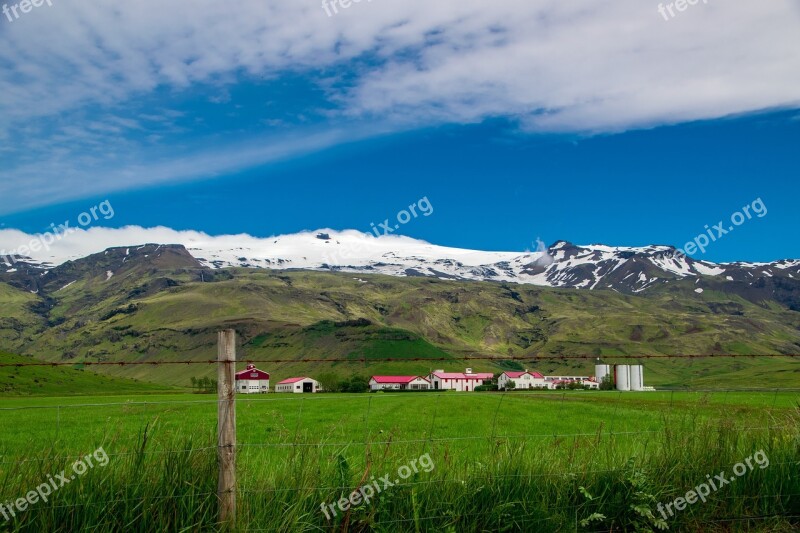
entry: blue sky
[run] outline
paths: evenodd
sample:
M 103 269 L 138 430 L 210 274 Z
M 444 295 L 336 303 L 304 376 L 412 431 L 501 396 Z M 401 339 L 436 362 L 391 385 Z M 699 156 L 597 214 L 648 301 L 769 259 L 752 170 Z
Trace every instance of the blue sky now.
M 0 176 L 0 227 L 36 233 L 108 199 L 116 215 L 103 226 L 158 225 L 217 234 L 243 233 L 264 236 L 325 227 L 366 231 L 424 196 L 430 200 L 435 213 L 402 226 L 397 232 L 443 245 L 492 250 L 526 250 L 537 239 L 616 245 L 683 244 L 760 197 L 769 214 L 751 219 L 695 257 L 715 261 L 799 258 L 797 150 L 800 132 L 800 56 L 796 29 L 800 12 L 792 2 L 776 1 L 773 5 L 701 6 L 668 22 L 640 3 L 554 5 L 550 2 L 503 2 L 492 6 L 447 0 L 435 6 L 416 1 L 357 5 L 330 18 L 316 3 L 244 2 L 235 11 L 210 2 L 164 6 L 145 0 L 135 6 L 99 1 L 40 8 L 14 21 L 0 24 Z

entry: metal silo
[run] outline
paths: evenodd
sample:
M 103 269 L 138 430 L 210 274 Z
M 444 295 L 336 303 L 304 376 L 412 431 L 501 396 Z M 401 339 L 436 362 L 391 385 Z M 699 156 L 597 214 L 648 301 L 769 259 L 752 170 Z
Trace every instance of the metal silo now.
M 604 378 L 612 372 L 611 365 L 603 364 L 596 364 L 595 378 L 598 383 L 602 383 Z
M 616 389 L 619 391 L 631 391 L 630 382 L 630 369 L 629 365 L 615 365 L 615 377 Z
M 629 367 L 630 381 L 630 390 L 635 391 L 642 391 L 644 386 L 643 375 L 643 367 L 640 365 L 633 365 Z

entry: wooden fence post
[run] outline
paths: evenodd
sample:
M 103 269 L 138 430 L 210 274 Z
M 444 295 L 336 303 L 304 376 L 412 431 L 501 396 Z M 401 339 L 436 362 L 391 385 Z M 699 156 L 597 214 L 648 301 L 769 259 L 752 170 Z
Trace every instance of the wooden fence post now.
M 219 519 L 221 524 L 230 529 L 234 529 L 236 516 L 236 443 L 235 388 L 236 336 L 235 330 L 226 330 L 218 332 L 218 458 L 219 472 L 218 483 Z

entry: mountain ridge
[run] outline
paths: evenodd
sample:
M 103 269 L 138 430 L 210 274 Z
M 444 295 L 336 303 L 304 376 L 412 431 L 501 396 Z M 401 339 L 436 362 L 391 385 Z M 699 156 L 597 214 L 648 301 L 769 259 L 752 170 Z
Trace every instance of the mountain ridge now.
M 198 271 L 201 281 L 229 268 L 327 271 L 360 274 L 383 274 L 398 277 L 426 277 L 459 281 L 489 281 L 586 290 L 611 290 L 625 294 L 636 294 L 692 284 L 695 291 L 716 290 L 737 294 L 754 303 L 775 300 L 792 310 L 800 311 L 800 260 L 785 259 L 768 263 L 737 262 L 714 263 L 685 256 L 669 245 L 651 245 L 640 247 L 616 247 L 599 244 L 579 246 L 562 239 L 545 248 L 541 242 L 534 252 L 492 252 L 445 247 L 397 235 L 377 237 L 352 230 L 340 231 L 325 229 L 263 239 L 241 236 L 212 237 L 206 240 L 191 239 L 183 243 L 116 246 L 94 254 L 55 265 L 20 257 L 12 266 L 6 259 L 5 270 L 0 267 L 0 280 L 33 292 L 59 290 L 88 271 L 100 278 L 128 271 L 130 264 L 142 262 L 139 268 L 152 269 L 180 268 Z M 130 258 L 136 259 L 135 263 L 125 264 Z

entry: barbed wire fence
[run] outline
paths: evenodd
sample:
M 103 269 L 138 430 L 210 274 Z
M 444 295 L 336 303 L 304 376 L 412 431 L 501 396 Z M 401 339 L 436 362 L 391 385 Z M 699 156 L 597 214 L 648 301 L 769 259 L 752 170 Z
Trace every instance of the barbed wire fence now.
M 800 358 L 800 354 L 732 354 L 700 354 L 678 355 L 654 354 L 632 355 L 569 355 L 483 356 L 417 357 L 388 357 L 372 358 L 362 357 L 328 358 L 257 359 L 247 358 L 237 360 L 237 363 L 259 364 L 304 363 L 361 363 L 388 362 L 400 363 L 419 362 L 467 362 L 471 361 L 520 362 L 553 362 L 573 360 L 650 360 L 682 360 L 727 359 Z M 94 366 L 154 366 L 175 365 L 179 366 L 200 365 L 217 365 L 220 361 L 215 359 L 199 360 L 178 360 L 135 361 L 87 361 L 73 362 L 53 361 L 13 362 L 15 363 L 0 362 L 0 367 L 12 367 L 23 368 L 27 367 Z
M 185 496 L 164 494 L 163 499 L 191 496 L 217 498 L 219 523 L 234 526 L 237 514 L 236 496 L 286 493 L 336 491 L 354 491 L 358 486 L 334 486 L 259 487 L 251 485 L 250 479 L 237 483 L 237 454 L 251 450 L 290 450 L 363 447 L 365 469 L 360 485 L 371 475 L 375 449 L 392 446 L 419 446 L 420 454 L 436 444 L 463 444 L 487 441 L 496 446 L 498 442 L 529 441 L 537 439 L 589 439 L 598 437 L 598 432 L 535 432 L 512 434 L 497 430 L 504 403 L 510 399 L 536 396 L 558 403 L 557 418 L 562 418 L 567 393 L 545 395 L 541 392 L 519 391 L 477 396 L 495 401 L 490 435 L 434 436 L 444 391 L 426 396 L 431 399 L 432 411 L 428 427 L 420 438 L 402 438 L 384 437 L 383 431 L 374 433 L 370 424 L 373 402 L 395 402 L 408 395 L 399 394 L 371 395 L 354 395 L 355 401 L 364 402 L 364 432 L 362 437 L 336 441 L 303 442 L 300 429 L 306 426 L 306 402 L 342 401 L 340 396 L 316 395 L 298 398 L 246 397 L 235 398 L 235 334 L 232 330 L 220 331 L 218 360 L 204 361 L 86 362 L 84 366 L 105 365 L 217 365 L 219 380 L 216 400 L 174 400 L 74 403 L 67 402 L 56 405 L 28 405 L 0 407 L 0 413 L 54 410 L 56 439 L 61 436 L 63 424 L 68 424 L 69 412 L 80 409 L 141 408 L 144 415 L 150 406 L 155 414 L 168 407 L 184 408 L 217 407 L 217 445 L 185 448 L 108 452 L 108 458 L 141 455 L 161 455 L 216 452 L 219 472 L 218 490 L 195 493 Z M 264 442 L 238 441 L 236 427 L 236 405 L 266 405 L 297 401 L 298 412 L 293 436 L 280 442 Z M 775 410 L 780 393 L 800 393 L 800 388 L 749 387 L 734 389 L 676 389 L 670 391 L 669 405 L 674 406 L 676 393 L 724 394 L 721 404 L 727 403 L 727 394 L 746 392 L 775 393 L 770 407 Z M 619 392 L 609 428 L 603 437 L 610 439 L 660 434 L 663 429 L 614 430 L 623 392 Z M 530 357 L 523 358 L 470 356 L 446 358 L 383 358 L 381 362 L 521 360 L 530 361 Z M 751 356 L 709 354 L 709 355 L 610 357 L 606 359 L 686 359 L 738 357 L 800 357 L 800 354 Z M 443 507 L 440 513 L 430 516 L 379 521 L 375 526 L 386 526 L 433 521 L 447 517 L 449 510 Z M 764 516 L 730 517 L 707 521 L 713 523 L 800 518 L 795 514 Z M 0 465 L 17 465 L 30 462 L 46 463 L 62 456 L 57 453 L 47 455 L 0 460 Z M 737 428 L 740 432 L 766 432 L 785 429 L 784 425 L 771 425 L 766 423 Z M 2 363 L 0 367 L 57 366 L 76 366 L 71 362 L 32 362 L 28 363 Z M 406 487 L 430 485 L 458 481 L 437 479 L 417 481 L 404 480 L 397 486 Z M 547 477 L 552 473 L 530 473 L 525 474 L 488 476 L 488 480 Z M 539 358 L 535 360 L 595 360 L 598 356 L 555 356 Z M 619 469 L 597 469 L 578 468 L 561 474 L 611 473 Z M 519 522 L 532 525 L 549 519 L 534 519 L 536 514 L 515 516 Z M 238 362 L 250 364 L 277 363 L 281 360 L 246 359 Z M 759 498 L 796 497 L 800 494 L 788 493 L 772 495 L 758 495 Z M 138 498 L 115 498 L 104 503 L 136 502 Z M 292 359 L 285 362 L 337 361 L 332 359 Z M 55 507 L 68 508 L 87 504 L 70 504 Z M 340 361 L 351 363 L 361 360 L 348 358 Z M 91 502 L 87 505 L 100 505 L 104 502 Z M 375 358 L 362 360 L 373 364 Z M 573 504 L 562 509 L 575 509 Z

